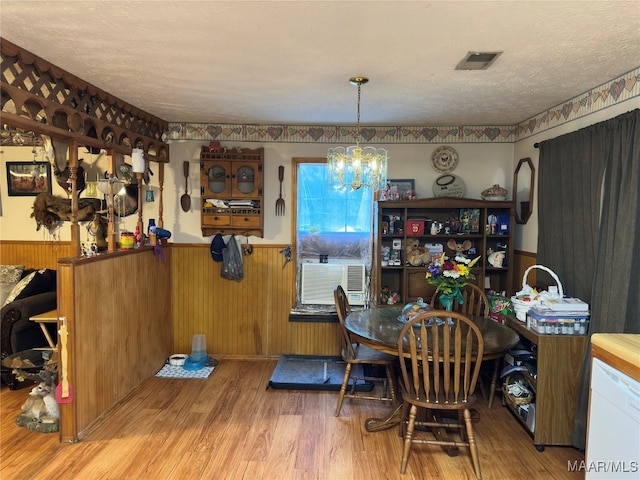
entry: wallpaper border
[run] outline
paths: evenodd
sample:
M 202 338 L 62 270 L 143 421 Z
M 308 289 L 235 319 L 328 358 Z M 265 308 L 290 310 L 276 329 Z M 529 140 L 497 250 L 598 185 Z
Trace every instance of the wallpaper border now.
M 451 143 L 511 143 L 623 102 L 640 95 L 640 67 L 633 70 L 562 103 L 554 106 L 516 125 L 468 126 L 366 126 L 360 128 L 361 138 L 369 144 L 428 144 Z M 223 124 L 186 123 L 169 123 L 169 129 L 163 137 L 166 142 L 185 140 L 214 141 L 233 141 L 271 143 L 354 143 L 355 126 L 289 125 Z

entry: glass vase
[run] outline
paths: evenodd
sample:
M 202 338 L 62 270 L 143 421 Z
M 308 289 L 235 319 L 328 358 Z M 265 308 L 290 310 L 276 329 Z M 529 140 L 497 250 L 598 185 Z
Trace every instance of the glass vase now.
M 451 312 L 452 310 L 453 303 L 455 296 L 453 293 L 451 294 L 442 293 L 439 298 L 440 300 L 441 305 L 443 306 L 445 310 Z
M 454 288 L 452 293 L 441 293 L 439 298 L 442 306 L 448 311 L 453 311 L 453 303 L 456 299 L 460 305 L 464 303 L 464 298 L 459 288 Z

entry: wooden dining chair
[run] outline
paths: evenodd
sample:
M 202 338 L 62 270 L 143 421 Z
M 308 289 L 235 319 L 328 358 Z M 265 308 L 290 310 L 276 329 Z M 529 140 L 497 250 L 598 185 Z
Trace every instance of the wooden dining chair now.
M 397 363 L 397 358 L 361 344 L 354 340 L 345 325 L 345 319 L 351 310 L 346 294 L 341 286 L 337 285 L 334 289 L 334 298 L 340 326 L 341 350 L 341 356 L 346 365 L 343 379 L 340 390 L 335 416 L 340 416 L 341 409 L 344 398 L 390 402 L 395 405 L 396 399 L 393 368 Z M 382 385 L 382 391 L 375 395 L 356 391 L 358 381 L 374 382 Z M 367 373 L 367 367 L 373 366 L 385 367 L 386 378 L 375 377 Z M 361 365 L 363 374 L 353 372 L 353 365 Z
M 461 305 L 456 298 L 453 304 L 453 311 L 459 312 L 468 315 L 481 316 L 485 318 L 489 318 L 489 302 L 487 297 L 483 290 L 474 284 L 468 283 L 461 291 L 464 301 Z M 479 384 L 484 398 L 487 399 L 488 407 L 492 409 L 493 400 L 495 395 L 500 368 L 504 357 L 504 353 L 497 353 L 497 354 L 485 357 L 484 364 L 491 362 L 490 384 L 488 396 L 486 393 L 485 385 L 481 382 Z M 437 309 L 444 309 L 439 300 L 439 292 L 435 292 L 430 303 L 431 307 Z
M 475 401 L 474 388 L 480 372 L 480 359 L 483 355 L 484 343 L 480 330 L 469 318 L 462 314 L 440 310 L 433 310 L 419 314 L 408 322 L 401 330 L 398 341 L 398 352 L 401 374 L 401 391 L 403 410 L 400 430 L 404 443 L 400 473 L 405 474 L 412 444 L 429 444 L 456 448 L 464 445 L 469 448 L 476 479 L 481 477 L 478 449 L 475 438 L 470 410 Z M 418 417 L 418 409 L 424 409 L 424 416 Z M 425 431 L 415 426 L 430 427 Z M 450 432 L 456 430 L 455 435 Z
M 476 285 L 468 282 L 461 290 L 462 296 L 464 301 L 461 305 L 456 298 L 453 303 L 453 311 L 469 315 L 481 316 L 487 318 L 489 314 L 489 304 L 488 299 L 483 290 Z M 430 304 L 433 309 L 445 309 L 440 302 L 440 292 L 434 292 Z

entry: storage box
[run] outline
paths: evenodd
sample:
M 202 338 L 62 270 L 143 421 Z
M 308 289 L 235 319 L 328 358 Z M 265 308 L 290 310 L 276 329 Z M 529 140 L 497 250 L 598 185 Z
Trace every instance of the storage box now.
M 509 230 L 510 216 L 507 214 L 502 214 L 498 215 L 498 226 L 497 233 L 503 235 L 507 235 L 509 234 Z
M 579 299 L 570 297 L 566 297 L 562 298 L 553 299 L 549 298 L 546 298 L 541 301 L 542 306 L 551 310 L 558 311 L 584 312 L 589 310 L 588 304 L 584 302 Z
M 532 308 L 527 313 L 527 326 L 541 334 L 570 335 L 586 335 L 588 330 L 589 316 L 589 312 L 563 312 L 548 310 L 542 310 L 538 308 Z
M 424 235 L 424 220 L 414 219 L 408 219 L 406 222 L 406 236 L 420 236 Z

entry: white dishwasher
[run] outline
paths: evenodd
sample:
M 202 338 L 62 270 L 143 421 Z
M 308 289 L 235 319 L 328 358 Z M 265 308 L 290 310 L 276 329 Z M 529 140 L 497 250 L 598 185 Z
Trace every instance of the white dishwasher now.
M 588 430 L 586 450 L 586 479 L 604 479 L 608 480 L 621 479 L 640 479 L 640 382 L 621 372 L 597 358 L 593 358 L 592 364 Z

